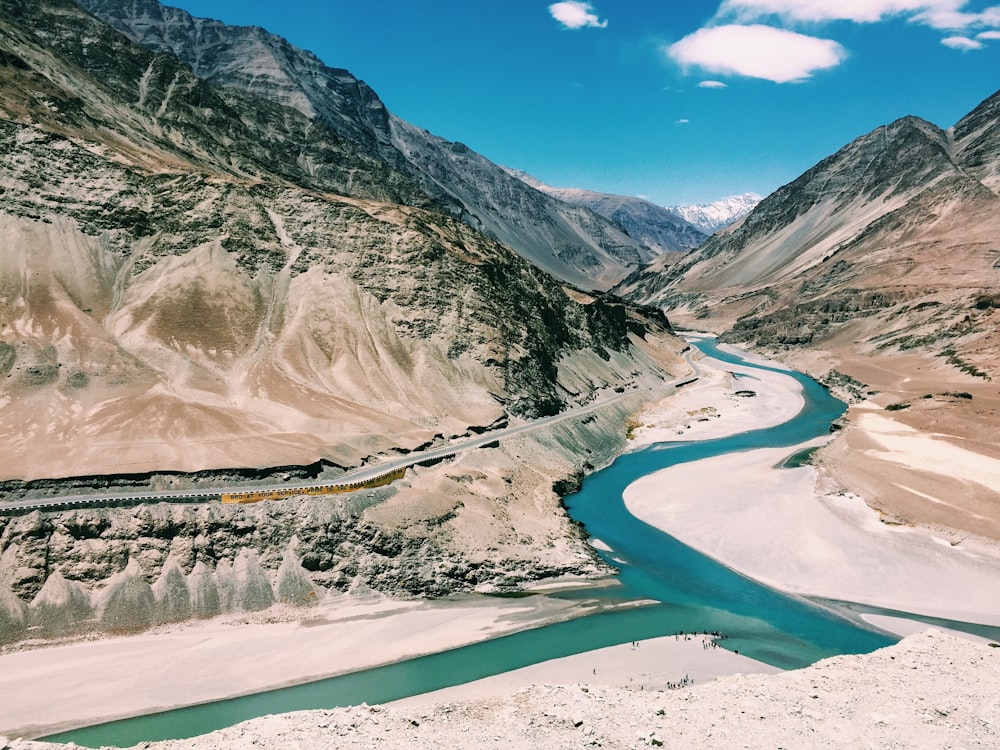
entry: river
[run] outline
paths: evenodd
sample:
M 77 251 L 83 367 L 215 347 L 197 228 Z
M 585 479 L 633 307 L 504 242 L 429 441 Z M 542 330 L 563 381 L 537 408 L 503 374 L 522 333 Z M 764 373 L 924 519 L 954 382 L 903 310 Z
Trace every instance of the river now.
M 723 646 L 781 668 L 797 668 L 834 654 L 870 652 L 897 640 L 848 615 L 846 609 L 833 609 L 762 586 L 684 545 L 672 537 L 634 518 L 626 509 L 621 494 L 631 482 L 666 466 L 750 448 L 792 446 L 824 434 L 846 407 L 815 382 L 797 373 L 786 373 L 802 384 L 806 405 L 795 418 L 779 426 L 709 441 L 658 445 L 622 455 L 611 466 L 586 478 L 580 491 L 564 499 L 571 516 L 612 549 L 600 554 L 619 568 L 621 585 L 595 595 L 630 600 L 654 599 L 659 604 L 607 612 L 526 631 L 432 655 L 307 684 L 94 726 L 47 737 L 50 741 L 73 742 L 86 747 L 109 745 L 124 747 L 147 741 L 195 736 L 265 714 L 388 701 L 462 683 L 550 659 L 602 647 L 686 631 L 717 631 L 728 634 Z M 711 340 L 697 343 L 697 347 L 716 359 L 744 365 L 753 364 L 719 350 Z M 589 590 L 568 596 L 594 597 L 596 592 Z

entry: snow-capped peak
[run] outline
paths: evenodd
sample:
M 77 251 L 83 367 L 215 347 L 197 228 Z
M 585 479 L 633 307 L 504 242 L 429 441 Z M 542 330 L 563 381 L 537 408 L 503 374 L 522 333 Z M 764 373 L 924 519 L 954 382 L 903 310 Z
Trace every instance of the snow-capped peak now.
M 706 233 L 711 234 L 743 217 L 752 211 L 763 198 L 759 195 L 750 192 L 739 195 L 727 197 L 711 203 L 666 207 Z

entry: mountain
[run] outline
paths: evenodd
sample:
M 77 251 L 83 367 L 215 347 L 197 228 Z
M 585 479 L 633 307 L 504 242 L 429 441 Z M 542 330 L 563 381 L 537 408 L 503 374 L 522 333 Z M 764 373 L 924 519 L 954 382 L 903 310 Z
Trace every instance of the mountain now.
M 330 498 L 293 498 L 276 505 L 222 507 L 218 503 L 82 509 L 0 517 L 0 639 L 27 637 L 28 628 L 140 627 L 198 611 L 199 596 L 183 594 L 183 577 L 224 588 L 237 570 L 263 595 L 223 606 L 254 609 L 291 590 L 366 587 L 407 596 L 502 587 L 557 574 L 598 575 L 608 570 L 561 508 L 557 491 L 611 458 L 625 446 L 625 421 L 647 392 L 683 366 L 680 342 L 660 312 L 566 285 L 453 214 L 456 204 L 394 146 L 392 119 L 363 85 L 319 67 L 313 71 L 343 118 L 309 116 L 292 88 L 223 85 L 260 58 L 220 57 L 230 79 L 206 80 L 170 52 L 142 47 L 68 0 L 0 1 L 0 384 L 0 499 L 116 488 L 156 489 L 339 476 L 345 468 L 589 401 L 608 389 L 625 395 L 614 405 L 433 466 L 417 467 L 392 486 Z M 504 175 L 527 209 L 613 226 L 585 209 L 565 207 Z M 455 146 L 450 171 L 481 162 Z M 250 30 L 267 50 L 282 49 L 273 36 Z M 92 608 L 98 618 L 52 622 Z
M 620 288 L 634 298 L 685 310 L 720 328 L 733 326 L 733 335 L 766 345 L 820 342 L 848 324 L 855 340 L 866 340 L 879 350 L 921 347 L 940 352 L 955 349 L 970 367 L 992 370 L 996 365 L 983 347 L 992 336 L 992 326 L 963 324 L 966 315 L 978 316 L 979 296 L 992 294 L 996 283 L 997 180 L 998 96 L 991 97 L 948 132 L 916 117 L 906 117 L 858 138 L 761 202 L 742 222 L 718 233 L 704 245 L 667 270 L 652 266 L 634 275 Z
M 740 195 L 727 197 L 707 204 L 693 204 L 677 206 L 668 206 L 667 210 L 679 216 L 706 234 L 710 235 L 731 224 L 751 212 L 762 199 L 758 194 L 748 192 Z
M 762 201 L 754 211 L 669 267 L 658 259 L 617 288 L 617 292 L 664 308 L 675 322 L 771 353 L 820 379 L 853 405 L 842 424 L 844 434 L 818 455 L 822 481 L 860 496 L 890 522 L 948 529 L 959 539 L 966 535 L 997 537 L 1000 492 L 994 468 L 977 475 L 975 466 L 995 466 L 1000 457 L 1000 400 L 996 388 L 1000 368 L 1000 93 L 991 96 L 947 131 L 916 117 L 906 117 L 863 135 Z
M 509 173 L 532 187 L 565 203 L 585 207 L 621 226 L 633 238 L 641 242 L 654 252 L 647 253 L 644 262 L 648 262 L 659 254 L 684 252 L 698 246 L 707 239 L 707 235 L 670 210 L 662 208 L 644 199 L 603 193 L 576 188 L 558 188 L 547 185 L 523 171 L 507 169 Z
M 5 3 L 0 136 L 6 157 L 1 170 L 0 221 L 5 242 L 0 262 L 0 325 L 5 383 L 0 422 L 5 434 L 23 436 L 3 447 L 5 473 L 23 478 L 88 473 L 308 462 L 324 457 L 344 466 L 392 446 L 414 447 L 438 434 L 455 435 L 503 416 L 551 413 L 568 401 L 604 384 L 620 385 L 632 371 L 651 372 L 648 356 L 633 346 L 643 315 L 611 299 L 574 294 L 490 238 L 443 214 L 408 175 L 342 134 L 275 100 L 201 80 L 173 56 L 137 46 L 70 3 L 55 0 L 34 4 Z M 353 99 L 379 119 L 373 101 L 363 93 Z
M 198 78 L 221 90 L 248 92 L 298 111 L 311 123 L 332 130 L 368 156 L 380 160 L 419 187 L 420 195 L 412 195 L 407 202 L 417 206 L 430 199 L 439 209 L 516 250 L 525 259 L 562 280 L 585 289 L 606 289 L 650 257 L 648 250 L 613 223 L 584 208 L 569 206 L 532 190 L 465 145 L 444 140 L 391 114 L 372 89 L 345 70 L 330 68 L 313 55 L 260 28 L 228 26 L 214 20 L 194 18 L 182 10 L 159 5 L 155 0 L 80 0 L 83 7 L 142 46 L 178 57 Z M 303 169 L 315 169 L 315 160 L 300 159 Z

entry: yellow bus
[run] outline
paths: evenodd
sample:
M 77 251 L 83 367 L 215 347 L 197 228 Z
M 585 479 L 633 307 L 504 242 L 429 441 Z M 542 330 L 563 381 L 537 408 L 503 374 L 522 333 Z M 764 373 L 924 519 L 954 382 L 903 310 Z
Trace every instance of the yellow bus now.
M 339 494 L 386 485 L 405 476 L 406 468 L 402 467 L 366 480 L 349 483 L 334 483 L 326 485 L 302 487 L 292 487 L 269 490 L 253 490 L 222 493 L 220 497 L 222 503 L 234 503 L 243 504 L 254 503 L 267 500 L 275 500 L 300 495 L 320 495 Z

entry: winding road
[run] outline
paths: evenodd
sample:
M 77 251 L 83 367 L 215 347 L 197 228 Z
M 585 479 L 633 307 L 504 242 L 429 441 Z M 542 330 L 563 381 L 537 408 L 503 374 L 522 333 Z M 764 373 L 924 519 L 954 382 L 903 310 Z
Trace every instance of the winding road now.
M 407 468 L 416 464 L 443 459 L 488 445 L 500 440 L 539 429 L 604 408 L 639 392 L 632 390 L 599 401 L 570 409 L 555 415 L 534 420 L 515 426 L 487 432 L 481 435 L 384 461 L 350 471 L 332 481 L 328 479 L 295 484 L 247 485 L 170 491 L 73 495 L 25 499 L 0 503 L 0 514 L 65 507 L 164 502 L 189 502 L 199 500 L 218 500 L 222 494 L 246 491 L 290 490 L 303 489 L 333 484 L 349 484 L 373 479 L 398 468 Z M 665 391 L 692 383 L 700 377 L 700 369 L 691 357 L 695 350 L 690 348 L 682 355 L 692 374 L 648 389 L 648 392 Z

